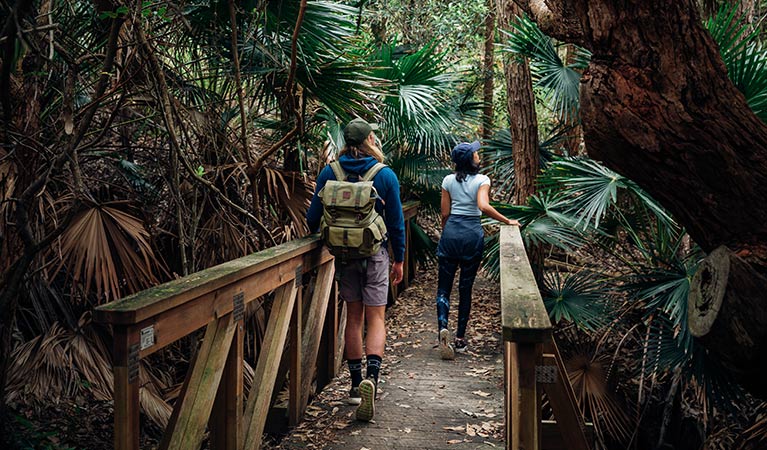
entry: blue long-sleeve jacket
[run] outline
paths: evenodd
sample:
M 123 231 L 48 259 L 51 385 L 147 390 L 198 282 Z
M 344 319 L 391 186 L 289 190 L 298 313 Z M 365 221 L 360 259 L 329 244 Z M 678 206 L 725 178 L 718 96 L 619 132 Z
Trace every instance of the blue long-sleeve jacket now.
M 388 239 L 391 244 L 394 260 L 398 262 L 404 261 L 405 249 L 405 227 L 400 196 L 399 182 L 395 173 L 391 168 L 387 167 L 378 172 L 372 182 L 378 194 L 384 201 L 385 206 L 379 199 L 376 203 L 376 210 L 383 215 L 387 229 Z M 316 181 L 315 192 L 306 216 L 308 227 L 313 232 L 318 232 L 323 211 L 323 206 L 317 194 L 325 185 L 328 180 L 335 180 L 336 178 L 329 164 L 320 173 Z M 356 159 L 344 153 L 339 159 L 341 166 L 348 175 L 356 175 L 360 177 L 378 161 L 372 157 L 367 157 Z

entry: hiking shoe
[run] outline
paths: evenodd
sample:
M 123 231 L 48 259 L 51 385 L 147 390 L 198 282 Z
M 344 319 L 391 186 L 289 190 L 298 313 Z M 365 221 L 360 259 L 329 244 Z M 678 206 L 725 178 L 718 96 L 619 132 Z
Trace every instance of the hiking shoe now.
M 361 398 L 359 390 L 359 387 L 352 387 L 349 392 L 349 396 L 347 399 L 347 404 L 352 405 L 359 405 L 361 402 Z
M 455 356 L 454 348 L 450 342 L 450 332 L 446 329 L 442 329 L 439 333 L 439 343 L 440 355 L 441 359 L 446 360 L 453 360 Z
M 374 417 L 375 411 L 375 401 L 376 387 L 374 381 L 370 379 L 366 379 L 361 382 L 358 388 L 361 400 L 360 404 L 356 411 L 356 419 L 362 421 L 370 421 Z
M 454 348 L 455 352 L 460 353 L 466 353 L 467 351 L 467 343 L 465 339 L 461 338 L 456 338 L 454 342 Z

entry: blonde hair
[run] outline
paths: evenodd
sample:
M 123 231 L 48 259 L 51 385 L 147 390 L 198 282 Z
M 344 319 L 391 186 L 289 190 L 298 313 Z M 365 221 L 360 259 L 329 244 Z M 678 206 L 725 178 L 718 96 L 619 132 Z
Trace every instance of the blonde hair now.
M 379 162 L 383 163 L 385 158 L 381 149 L 376 145 L 371 145 L 367 139 L 358 145 L 345 145 L 343 149 L 340 152 L 339 156 L 347 153 L 354 158 L 359 158 L 365 156 L 372 156 Z

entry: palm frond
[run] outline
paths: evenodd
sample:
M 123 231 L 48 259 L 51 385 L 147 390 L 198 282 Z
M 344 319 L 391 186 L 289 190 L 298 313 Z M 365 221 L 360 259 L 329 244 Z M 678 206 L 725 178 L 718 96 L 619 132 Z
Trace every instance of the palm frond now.
M 162 260 L 158 258 L 149 242 L 149 234 L 141 221 L 131 214 L 109 205 L 96 205 L 81 212 L 61 235 L 61 245 L 55 255 L 61 260 L 55 274 L 64 266 L 76 284 L 82 284 L 87 294 L 94 285 L 98 302 L 120 298 L 124 292 L 135 292 L 158 283 L 156 274 L 164 271 Z
M 607 364 L 605 355 L 591 354 L 587 352 L 573 355 L 565 359 L 565 365 L 567 369 L 567 375 L 575 393 L 580 408 L 585 417 L 589 417 L 600 432 L 605 433 L 619 441 L 626 442 L 630 435 L 632 428 L 632 423 L 626 407 L 620 399 L 616 396 L 615 391 L 609 384 L 607 378 Z
M 573 226 L 573 219 L 569 215 L 562 213 L 560 209 L 562 200 L 551 191 L 542 191 L 537 195 L 531 196 L 528 200 L 528 204 L 523 206 L 492 202 L 491 203 L 502 215 L 519 220 L 522 226 L 521 234 L 527 248 L 541 244 L 548 244 L 568 252 L 580 247 L 586 242 L 581 231 Z M 489 277 L 497 280 L 500 268 L 499 251 L 500 244 L 498 233 L 485 238 L 485 248 L 483 258 L 483 265 Z M 485 223 L 495 222 L 489 219 Z
M 577 120 L 579 116 L 580 98 L 579 94 L 581 71 L 587 66 L 591 56 L 590 52 L 582 48 L 575 46 L 575 56 L 571 65 L 566 64 L 560 57 L 551 38 L 544 34 L 531 19 L 523 15 L 511 23 L 511 31 L 501 30 L 508 36 L 508 43 L 502 50 L 530 58 L 530 64 L 531 74 L 536 86 L 540 88 L 547 94 L 550 107 L 553 112 L 565 122 Z
M 767 50 L 760 41 L 759 31 L 758 27 L 752 27 L 744 17 L 738 15 L 738 3 L 723 4 L 715 15 L 708 19 L 705 24 L 711 35 L 716 42 L 730 78 L 736 87 L 742 92 L 751 108 L 760 119 L 767 122 Z
M 593 331 L 605 326 L 611 319 L 611 308 L 609 308 L 610 293 L 608 285 L 594 273 L 584 271 L 563 274 L 557 271 L 547 273 L 544 277 L 544 289 L 542 293 L 543 300 L 551 318 L 554 323 L 570 322 L 587 331 Z
M 592 222 L 595 228 L 599 227 L 600 222 L 611 208 L 617 205 L 619 193 L 624 192 L 654 214 L 657 219 L 669 225 L 673 224 L 673 220 L 658 202 L 631 180 L 588 158 L 564 158 L 551 163 L 540 179 L 541 185 L 550 187 L 562 186 L 562 194 L 570 199 L 571 203 L 568 208 L 569 212 L 575 214 L 578 219 L 576 225 L 583 227 L 589 226 Z
M 465 96 L 455 96 L 456 80 L 455 75 L 448 73 L 443 63 L 444 53 L 437 52 L 436 43 L 432 43 L 411 54 L 399 56 L 395 53 L 393 43 L 381 47 L 370 56 L 371 73 L 373 77 L 389 81 L 391 88 L 383 100 L 381 114 L 395 151 L 402 151 L 404 147 L 411 153 L 426 153 L 438 155 L 453 142 L 446 138 L 451 135 L 462 116 L 462 102 L 467 101 Z

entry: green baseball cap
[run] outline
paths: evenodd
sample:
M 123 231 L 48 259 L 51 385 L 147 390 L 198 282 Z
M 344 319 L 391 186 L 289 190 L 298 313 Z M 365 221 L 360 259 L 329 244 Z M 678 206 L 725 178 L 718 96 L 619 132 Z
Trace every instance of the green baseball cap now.
M 369 136 L 372 131 L 380 129 L 376 123 L 369 123 L 361 118 L 355 118 L 346 125 L 343 132 L 345 142 L 349 145 L 359 145 Z

